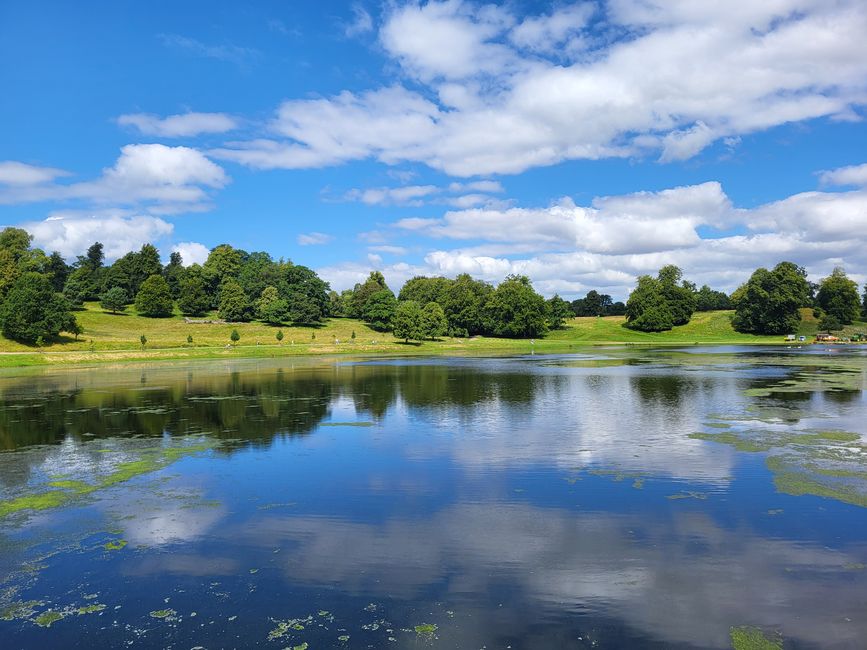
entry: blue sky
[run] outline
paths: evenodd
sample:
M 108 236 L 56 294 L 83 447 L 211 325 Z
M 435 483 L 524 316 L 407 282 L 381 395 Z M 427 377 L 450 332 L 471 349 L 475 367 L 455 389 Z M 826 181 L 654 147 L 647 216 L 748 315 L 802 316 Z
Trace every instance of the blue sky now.
M 763 3 L 735 0 L 721 8 L 685 0 L 619 0 L 581 3 L 516 2 L 493 5 L 453 1 L 421 3 L 9 2 L 0 6 L 0 224 L 27 227 L 38 246 L 72 257 L 99 239 L 111 259 L 153 240 L 164 255 L 179 249 L 188 263 L 202 261 L 207 249 L 223 242 L 309 265 L 340 290 L 379 268 L 396 290 L 411 275 L 468 273 L 496 283 L 509 273 L 527 273 L 541 292 L 576 297 L 594 288 L 624 299 L 637 276 L 674 262 L 694 281 L 731 291 L 755 268 L 789 259 L 805 265 L 816 280 L 840 264 L 861 284 L 867 279 L 867 8 L 861 0 L 773 0 Z

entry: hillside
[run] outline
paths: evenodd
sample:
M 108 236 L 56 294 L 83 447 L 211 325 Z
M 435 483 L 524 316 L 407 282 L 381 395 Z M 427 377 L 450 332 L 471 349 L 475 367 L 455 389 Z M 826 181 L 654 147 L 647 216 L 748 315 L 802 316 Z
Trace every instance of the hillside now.
M 156 319 L 137 316 L 131 306 L 129 313 L 113 315 L 105 312 L 95 303 L 88 303 L 76 315 L 85 332 L 76 341 L 70 336 L 42 348 L 29 347 L 0 337 L 0 366 L 13 366 L 139 359 L 244 357 L 325 354 L 481 354 L 491 353 L 564 352 L 579 346 L 609 344 L 673 345 L 682 344 L 779 344 L 784 342 L 781 336 L 756 336 L 737 333 L 731 328 L 731 311 L 696 313 L 689 324 L 663 333 L 642 333 L 623 328 L 623 317 L 572 318 L 564 328 L 536 341 L 476 337 L 467 339 L 447 338 L 420 344 L 405 344 L 388 333 L 375 332 L 359 320 L 337 318 L 320 327 L 276 327 L 257 323 L 207 324 L 189 324 L 178 314 L 170 318 Z M 800 334 L 815 335 L 816 323 L 810 310 L 804 309 Z M 230 334 L 236 328 L 241 335 L 237 345 L 230 345 Z M 285 334 L 281 344 L 275 337 L 279 329 Z M 863 323 L 846 329 L 854 330 L 867 328 Z M 143 350 L 140 342 L 141 335 L 145 335 L 147 343 Z M 192 344 L 187 343 L 187 336 L 193 336 Z

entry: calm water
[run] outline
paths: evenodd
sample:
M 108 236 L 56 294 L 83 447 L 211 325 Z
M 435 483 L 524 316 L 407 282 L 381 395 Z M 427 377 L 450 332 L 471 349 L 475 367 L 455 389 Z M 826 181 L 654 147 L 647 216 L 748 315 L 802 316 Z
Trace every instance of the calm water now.
M 732 629 L 745 627 L 792 648 L 867 648 L 867 355 L 854 349 L 807 350 L 691 349 L 679 351 L 602 350 L 592 355 L 490 359 L 222 362 L 0 374 L 0 638 L 5 648 L 111 647 L 416 648 L 729 648 Z

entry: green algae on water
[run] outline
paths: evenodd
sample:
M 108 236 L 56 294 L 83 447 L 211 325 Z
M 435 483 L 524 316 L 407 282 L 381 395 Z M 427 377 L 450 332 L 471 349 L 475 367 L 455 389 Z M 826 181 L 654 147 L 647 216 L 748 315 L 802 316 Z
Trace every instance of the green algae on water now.
M 772 638 L 768 638 L 759 628 L 743 626 L 745 627 L 732 627 L 730 631 L 731 647 L 735 650 L 782 650 L 783 646 L 782 639 L 778 634 Z
M 34 623 L 42 627 L 48 628 L 54 623 L 64 618 L 64 614 L 60 612 L 49 610 L 40 615 L 34 619 L 33 618 Z
M 32 601 L 20 601 L 12 603 L 4 608 L 0 609 L 0 620 L 9 621 L 23 619 L 27 619 L 33 616 L 36 612 L 36 608 L 42 604 L 40 601 L 30 600 Z
M 152 611 L 148 614 L 153 618 L 162 619 L 166 619 L 170 617 L 174 617 L 177 612 L 172 609 L 168 608 L 164 609 Z
M 438 628 L 437 624 L 425 623 L 414 626 L 414 630 L 418 636 L 429 637 L 434 635 Z
M 79 615 L 84 615 L 101 612 L 106 609 L 106 605 L 97 603 L 76 608 L 75 612 Z
M 106 550 L 120 550 L 127 546 L 128 543 L 127 540 L 122 539 L 118 540 L 113 540 L 108 542 L 103 545 Z

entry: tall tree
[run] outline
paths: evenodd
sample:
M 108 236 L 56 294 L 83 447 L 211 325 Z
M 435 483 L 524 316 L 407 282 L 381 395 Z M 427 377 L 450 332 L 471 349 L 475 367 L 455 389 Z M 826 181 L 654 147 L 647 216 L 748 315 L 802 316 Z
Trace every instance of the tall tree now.
M 364 318 L 364 312 L 366 308 L 368 300 L 376 293 L 383 290 L 387 290 L 394 295 L 389 289 L 382 273 L 378 271 L 372 271 L 366 281 L 362 284 L 357 284 L 353 291 L 352 298 L 349 303 L 349 315 L 354 318 Z
M 670 306 L 666 298 L 659 280 L 648 275 L 638 277 L 636 289 L 630 294 L 626 304 L 626 327 L 640 331 L 655 332 L 669 330 L 674 326 L 674 320 Z
M 206 291 L 201 268 L 197 263 L 186 269 L 179 282 L 179 291 L 178 306 L 182 314 L 186 316 L 200 316 L 205 314 L 210 308 L 212 302 Z
M 105 259 L 103 243 L 97 241 L 88 248 L 84 259 L 85 265 L 89 267 L 92 271 L 96 271 L 102 267 Z
M 364 320 L 369 324 L 371 328 L 380 331 L 389 331 L 392 327 L 392 321 L 397 305 L 397 301 L 392 292 L 388 289 L 381 289 L 370 296 L 366 301 L 363 316 Z
M 245 293 L 239 283 L 232 279 L 227 279 L 221 286 L 220 291 L 219 314 L 222 319 L 232 322 L 242 322 L 250 319 L 250 303 Z
M 415 340 L 421 340 L 424 336 L 421 325 L 422 312 L 417 302 L 413 300 L 405 300 L 399 302 L 395 310 L 392 323 L 394 336 L 408 342 L 410 339 Z
M 482 281 L 475 280 L 468 274 L 460 274 L 455 279 L 445 290 L 442 305 L 449 324 L 449 331 L 456 336 L 466 336 L 485 332 L 484 313 L 484 307 L 494 290 L 491 285 Z
M 69 304 L 61 295 L 56 293 L 48 277 L 40 273 L 28 272 L 18 277 L 0 307 L 0 329 L 7 338 L 32 344 L 56 336 L 62 331 L 74 333 L 80 331 L 75 317 L 71 314 Z
M 163 275 L 167 282 L 174 298 L 179 299 L 181 295 L 181 280 L 185 273 L 182 256 L 180 252 L 175 251 L 170 254 L 170 260 L 163 270 Z
M 172 315 L 173 307 L 173 302 L 170 290 L 164 278 L 160 275 L 152 275 L 143 282 L 135 300 L 135 307 L 139 315 L 150 317 L 168 317 Z
M 547 301 L 547 311 L 548 325 L 549 329 L 553 330 L 562 328 L 566 320 L 572 318 L 574 315 L 571 305 L 557 294 Z
M 398 296 L 398 300 L 402 301 L 409 300 L 413 300 L 419 305 L 426 305 L 430 302 L 435 302 L 443 305 L 445 294 L 452 282 L 452 281 L 444 277 L 435 277 L 431 278 L 423 276 L 416 276 L 405 283 Z
M 484 308 L 484 316 L 487 330 L 493 335 L 514 338 L 527 338 L 543 336 L 547 332 L 546 313 L 546 304 L 544 298 L 533 290 L 531 283 L 526 276 L 510 275 L 493 291 Z
M 823 310 L 826 314 L 833 317 L 843 325 L 851 324 L 858 319 L 861 309 L 861 301 L 859 296 L 857 283 L 848 278 L 842 268 L 838 267 L 833 270 L 831 275 L 821 281 L 816 297 L 817 306 Z
M 443 309 L 438 302 L 430 301 L 421 309 L 420 320 L 420 332 L 424 338 L 434 339 L 447 333 L 448 327 L 448 322 Z
M 50 276 L 53 288 L 57 292 L 61 292 L 65 284 L 67 278 L 70 272 L 70 268 L 62 256 L 58 251 L 54 251 L 48 258 L 46 269 L 46 273 Z
M 736 330 L 742 332 L 765 334 L 783 334 L 796 332 L 801 319 L 799 308 L 810 303 L 809 288 L 804 269 L 790 262 L 781 262 L 770 271 L 764 268 L 757 269 L 746 283 L 737 289 L 731 297 L 736 310 L 732 323 Z

